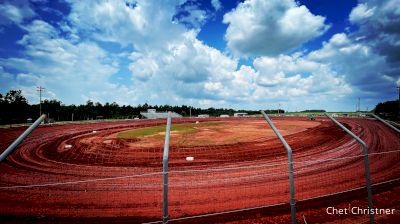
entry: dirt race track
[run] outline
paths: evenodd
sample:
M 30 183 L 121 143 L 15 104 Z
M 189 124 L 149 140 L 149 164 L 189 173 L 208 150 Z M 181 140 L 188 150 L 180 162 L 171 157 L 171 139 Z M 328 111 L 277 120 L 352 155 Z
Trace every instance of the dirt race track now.
M 131 121 L 42 126 L 35 130 L 6 161 L 0 164 L 0 220 L 15 222 L 64 222 L 77 221 L 106 223 L 111 222 L 141 222 L 160 221 L 162 217 L 162 165 L 163 137 L 162 133 L 138 139 L 118 139 L 117 133 L 128 130 L 163 125 L 166 120 L 139 120 Z M 286 152 L 263 118 L 208 118 L 204 119 L 173 119 L 172 124 L 193 123 L 196 132 L 183 134 L 172 132 L 169 161 L 169 216 L 177 222 L 290 223 L 290 216 L 287 156 Z M 367 208 L 364 171 L 364 162 L 360 145 L 326 118 L 318 118 L 314 121 L 296 117 L 281 117 L 272 119 L 294 151 L 295 186 L 298 209 L 297 217 L 300 222 L 306 218 L 308 223 L 361 223 L 368 220 L 368 215 L 326 215 L 326 207 L 331 206 L 345 208 L 351 205 Z M 376 120 L 342 118 L 338 119 L 365 141 L 369 148 L 369 158 L 375 205 L 379 208 L 396 208 L 396 213 L 392 215 L 376 215 L 377 223 L 394 223 L 399 220 L 400 198 L 400 165 L 400 135 Z M 24 128 L 0 129 L 0 151 L 4 150 L 24 130 Z M 194 219 L 178 220 L 186 217 L 255 208 L 251 210 Z M 195 121 L 217 123 L 216 128 L 195 128 Z M 193 156 L 195 161 L 186 161 L 187 156 Z

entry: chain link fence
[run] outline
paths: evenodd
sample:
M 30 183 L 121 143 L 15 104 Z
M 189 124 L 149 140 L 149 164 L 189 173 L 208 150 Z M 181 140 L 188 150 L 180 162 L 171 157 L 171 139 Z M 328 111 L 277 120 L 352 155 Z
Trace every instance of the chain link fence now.
M 12 220 L 19 217 L 29 220 L 64 220 L 77 219 L 86 221 L 119 219 L 137 223 L 162 223 L 163 211 L 163 178 L 162 165 L 164 134 L 139 146 L 137 140 L 117 138 L 118 133 L 133 129 L 143 129 L 160 126 L 165 130 L 165 119 L 141 121 L 52 126 L 43 126 L 34 131 L 7 160 L 0 164 L 0 216 L 5 220 Z M 279 140 L 273 134 L 264 120 L 257 118 L 214 119 L 173 119 L 171 132 L 169 153 L 168 190 L 169 221 L 194 219 L 260 209 L 272 210 L 276 207 L 287 207 L 283 214 L 290 214 L 290 195 L 287 154 Z M 325 118 L 317 118 L 318 125 L 297 132 L 289 133 L 293 121 L 311 122 L 304 118 L 273 118 L 277 128 L 283 131 L 285 138 L 293 151 L 293 160 L 296 206 L 302 208 L 309 201 L 317 200 L 319 209 L 331 206 L 332 202 L 329 198 L 335 196 L 350 200 L 353 191 L 356 199 L 362 199 L 360 206 L 368 207 L 362 147 L 348 135 Z M 345 126 L 367 143 L 373 194 L 375 187 L 400 178 L 400 169 L 398 165 L 400 154 L 400 139 L 398 134 L 377 121 L 366 119 L 339 119 Z M 21 133 L 17 131 L 0 130 L 2 148 Z M 356 222 L 369 222 L 368 215 L 362 215 Z M 303 220 L 301 212 L 297 212 L 297 220 Z M 193 134 L 196 129 L 202 130 L 197 136 Z M 243 132 L 237 136 L 231 134 Z M 186 126 L 192 127 L 188 132 Z

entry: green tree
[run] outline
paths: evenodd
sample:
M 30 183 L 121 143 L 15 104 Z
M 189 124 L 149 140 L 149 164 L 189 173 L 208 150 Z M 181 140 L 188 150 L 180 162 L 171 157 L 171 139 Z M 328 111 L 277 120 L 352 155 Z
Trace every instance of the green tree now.
M 22 95 L 22 91 L 20 90 L 9 90 L 11 91 L 7 92 L 5 96 L 1 95 L 0 100 L 0 106 L 1 104 L 0 113 L 1 118 L 0 121 L 2 123 L 18 123 L 25 122 L 29 115 L 29 107 L 27 99 Z
M 387 119 L 393 120 L 400 119 L 399 117 L 398 119 L 399 109 L 399 101 L 397 100 L 393 100 L 395 101 L 390 101 L 382 102 L 376 105 L 375 110 L 374 108 L 374 113 Z

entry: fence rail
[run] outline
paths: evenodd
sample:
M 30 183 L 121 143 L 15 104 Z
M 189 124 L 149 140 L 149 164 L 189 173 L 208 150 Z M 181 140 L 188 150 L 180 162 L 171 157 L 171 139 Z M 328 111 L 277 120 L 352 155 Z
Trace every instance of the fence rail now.
M 41 115 L 31 126 L 14 141 L 0 156 L 0 163 L 5 159 L 6 159 L 8 155 L 10 155 L 25 138 L 37 127 L 43 122 L 46 117 L 46 115 Z

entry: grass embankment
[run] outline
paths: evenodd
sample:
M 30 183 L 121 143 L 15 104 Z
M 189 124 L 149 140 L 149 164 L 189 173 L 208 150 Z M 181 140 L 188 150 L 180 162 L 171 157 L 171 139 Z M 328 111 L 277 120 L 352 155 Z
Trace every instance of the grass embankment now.
M 166 125 L 161 125 L 163 126 L 159 126 L 130 130 L 118 133 L 117 137 L 119 138 L 126 139 L 132 139 L 161 134 L 159 135 L 165 135 Z M 211 128 L 215 127 L 220 124 L 222 123 L 219 122 L 205 122 L 207 123 L 202 123 L 194 124 L 196 123 L 177 124 L 173 124 L 171 127 L 171 132 L 177 133 L 180 134 L 191 134 L 195 132 L 200 128 Z
M 325 116 L 325 112 L 284 112 L 286 113 L 280 114 L 283 116 Z M 353 117 L 357 117 L 361 114 L 368 114 L 364 112 L 326 112 L 327 114 L 331 115 L 344 116 Z M 273 114 L 276 115 L 278 114 Z

